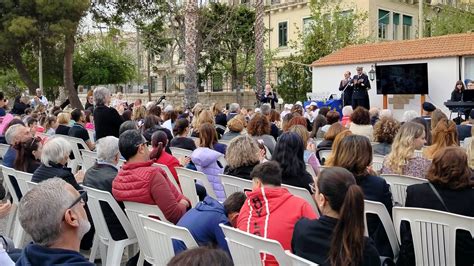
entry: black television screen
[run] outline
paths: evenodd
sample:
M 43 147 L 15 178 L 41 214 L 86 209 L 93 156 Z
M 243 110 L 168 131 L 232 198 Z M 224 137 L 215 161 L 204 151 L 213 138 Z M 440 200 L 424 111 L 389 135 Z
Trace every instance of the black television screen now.
M 377 94 L 428 94 L 428 76 L 427 63 L 421 63 L 417 64 L 384 65 L 377 65 L 376 70 Z

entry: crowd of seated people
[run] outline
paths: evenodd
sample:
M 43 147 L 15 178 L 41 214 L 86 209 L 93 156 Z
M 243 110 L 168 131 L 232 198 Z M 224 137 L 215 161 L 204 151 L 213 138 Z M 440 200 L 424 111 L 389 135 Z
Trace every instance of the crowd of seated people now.
M 176 256 L 167 265 L 184 265 L 191 259 L 198 260 L 207 265 L 232 265 L 232 252 L 219 225 L 224 224 L 255 235 L 278 241 L 285 250 L 321 265 L 380 265 L 381 257 L 399 265 L 414 265 L 414 251 L 410 227 L 406 222 L 401 225 L 401 251 L 398 257 L 394 255 L 383 223 L 374 215 L 368 215 L 364 224 L 364 199 L 381 203 L 390 215 L 395 204 L 391 188 L 384 175 L 403 175 L 425 179 L 426 183 L 407 186 L 405 206 L 437 210 L 474 218 L 474 192 L 473 187 L 474 145 L 467 136 L 462 147 L 458 136 L 460 128 L 439 109 L 429 107 L 424 116 L 412 115 L 399 122 L 389 110 L 344 108 L 342 113 L 312 104 L 308 110 L 300 103 L 289 106 L 281 113 L 266 104 L 257 109 L 246 109 L 233 102 L 226 111 L 218 102 L 209 108 L 200 103 L 188 110 L 170 104 L 161 106 L 155 102 L 143 103 L 139 100 L 129 103 L 120 96 L 113 100 L 109 90 L 99 86 L 88 96 L 86 110 L 37 105 L 33 108 L 26 108 L 21 114 L 7 111 L 0 127 L 2 134 L 0 141 L 9 146 L 2 158 L 3 166 L 33 174 L 31 181 L 40 184 L 23 195 L 13 177 L 8 176 L 20 200 L 18 208 L 20 224 L 34 241 L 20 250 L 3 252 L 0 246 L 0 261 L 13 259 L 19 265 L 29 265 L 40 258 L 45 258 L 43 265 L 58 264 L 76 261 L 85 265 L 91 265 L 81 251 L 91 249 L 95 229 L 82 186 L 98 189 L 110 193 L 124 211 L 124 201 L 156 205 L 170 223 L 187 228 L 200 247 L 188 250 L 181 241 L 172 241 Z M 196 205 L 180 186 L 179 166 L 204 173 L 213 191 L 207 191 L 199 180 L 195 185 L 200 200 Z M 86 170 L 70 168 L 72 145 L 68 136 L 79 138 L 98 156 L 96 162 Z M 456 265 L 473 265 L 474 240 L 467 231 L 457 232 Z M 110 206 L 100 204 L 113 240 L 121 240 L 128 237 Z M 244 191 L 227 195 L 220 174 L 230 175 L 252 184 Z M 0 195 L 7 200 L 0 202 L 0 217 L 7 216 L 12 208 L 4 187 L 0 185 Z M 268 254 L 262 254 L 263 265 L 277 265 L 276 259 Z M 311 196 L 312 202 L 292 194 L 297 188 Z M 384 156 L 380 169 L 374 167 L 373 155 Z M 189 151 L 188 157 L 172 153 L 174 147 Z M 128 265 L 135 265 L 140 254 L 130 254 Z M 329 154 L 322 162 L 319 151 L 327 150 Z M 166 166 L 171 176 L 163 169 L 154 163 Z M 365 225 L 369 236 L 364 236 Z

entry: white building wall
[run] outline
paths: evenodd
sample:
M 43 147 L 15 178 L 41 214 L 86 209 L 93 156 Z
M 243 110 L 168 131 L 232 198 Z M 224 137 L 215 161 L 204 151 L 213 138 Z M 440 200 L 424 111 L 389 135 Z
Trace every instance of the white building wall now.
M 449 114 L 449 110 L 442 104 L 449 99 L 455 83 L 459 78 L 459 59 L 456 57 L 448 57 L 446 58 L 438 58 L 418 60 L 395 61 L 379 63 L 378 65 L 409 64 L 418 63 L 428 63 L 428 72 L 429 94 L 425 96 L 425 100 L 431 102 L 437 107 L 442 109 L 445 113 Z M 354 75 L 357 64 L 352 65 L 341 65 L 333 66 L 313 67 L 313 78 L 312 82 L 313 94 L 320 95 L 341 94 L 338 90 L 340 80 L 343 78 L 343 73 L 348 70 Z M 403 114 L 407 110 L 414 110 L 418 112 L 421 110 L 420 95 L 416 95 L 414 99 L 410 100 L 409 104 L 406 104 L 403 110 L 393 110 L 393 105 L 389 103 L 388 107 L 394 111 L 395 118 L 401 119 Z M 377 94 L 377 89 L 375 80 L 371 82 L 372 89 L 369 91 L 370 105 L 381 108 L 383 107 L 383 96 Z M 375 63 L 359 64 L 364 67 L 364 72 L 368 72 Z

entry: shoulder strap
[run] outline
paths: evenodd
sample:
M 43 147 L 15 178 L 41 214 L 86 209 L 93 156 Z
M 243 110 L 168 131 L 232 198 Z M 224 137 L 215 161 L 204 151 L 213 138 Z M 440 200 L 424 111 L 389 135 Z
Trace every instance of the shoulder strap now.
M 439 194 L 435 187 L 434 187 L 432 183 L 428 182 L 429 185 L 432 190 L 436 196 L 440 201 L 447 212 L 449 212 L 449 211 L 446 205 L 445 204 L 444 200 L 442 198 Z

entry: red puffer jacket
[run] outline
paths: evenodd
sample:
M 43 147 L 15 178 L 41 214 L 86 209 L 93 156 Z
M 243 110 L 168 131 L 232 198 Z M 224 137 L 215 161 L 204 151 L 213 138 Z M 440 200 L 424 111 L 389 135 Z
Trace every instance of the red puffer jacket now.
M 266 238 L 277 240 L 282 246 L 284 250 L 291 250 L 291 243 L 294 227 L 297 221 L 303 217 L 311 219 L 317 218 L 316 214 L 311 207 L 311 205 L 302 198 L 292 195 L 286 188 L 278 187 L 271 188 L 265 187 L 247 193 L 247 199 L 240 211 L 237 223 L 237 228 L 244 231 Z M 278 265 L 274 257 L 267 254 L 262 254 L 262 260 L 266 266 L 271 265 Z
M 164 214 L 167 220 L 175 224 L 177 223 L 187 210 L 185 204 L 179 203 L 183 198 L 189 202 L 175 187 L 168 178 L 165 172 L 159 167 L 152 167 L 152 161 L 137 163 L 125 163 L 114 180 L 112 186 L 112 193 L 116 200 L 121 201 L 129 201 L 150 204 L 156 204 Z

